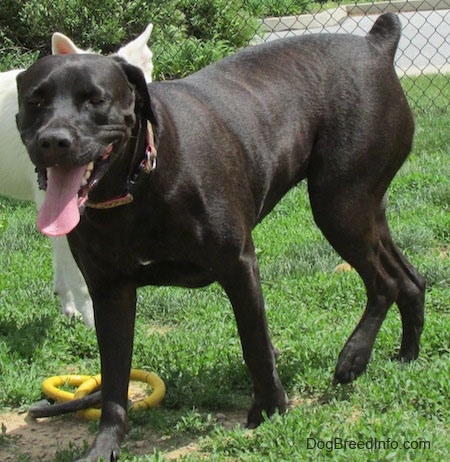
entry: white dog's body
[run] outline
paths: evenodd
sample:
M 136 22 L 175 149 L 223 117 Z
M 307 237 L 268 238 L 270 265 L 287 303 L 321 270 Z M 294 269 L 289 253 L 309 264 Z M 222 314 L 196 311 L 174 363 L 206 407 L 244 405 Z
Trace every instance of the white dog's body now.
M 29 159 L 18 133 L 15 122 L 15 115 L 18 110 L 16 82 L 16 76 L 23 70 L 14 70 L 0 73 L 0 151 L 0 194 L 14 198 L 24 200 L 35 200 L 34 191 L 34 183 L 36 183 L 36 176 L 34 172 L 34 167 Z
M 38 189 L 37 178 L 34 168 L 23 145 L 16 127 L 15 116 L 18 111 L 16 77 L 23 69 L 0 72 L 0 194 L 16 199 L 34 201 L 39 210 L 44 198 L 44 193 Z M 92 303 L 84 280 L 71 254 L 66 237 L 51 239 L 53 250 L 54 282 L 54 291 L 59 296 L 63 313 L 70 316 L 80 313 L 86 325 L 93 327 L 94 323 Z M 152 54 L 147 45 L 153 25 L 149 24 L 146 29 L 139 37 L 120 49 L 117 53 L 129 62 L 141 68 L 145 75 L 147 82 L 151 82 L 152 68 Z M 54 54 L 87 53 L 74 45 L 68 38 L 61 34 L 55 33 L 52 42 L 52 49 Z

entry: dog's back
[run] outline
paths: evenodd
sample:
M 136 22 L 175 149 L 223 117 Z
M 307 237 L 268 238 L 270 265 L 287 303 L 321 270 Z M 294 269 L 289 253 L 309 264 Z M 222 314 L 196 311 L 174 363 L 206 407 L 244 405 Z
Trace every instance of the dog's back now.
M 230 145 L 223 147 L 222 159 L 214 160 L 224 168 L 234 156 L 233 164 L 237 165 L 242 162 L 242 157 L 237 158 L 235 152 L 245 153 L 245 168 L 248 173 L 252 194 L 257 205 L 256 218 L 258 222 L 294 184 L 313 173 L 315 163 L 322 161 L 333 170 L 336 164 L 342 165 L 341 175 L 346 178 L 345 166 L 356 164 L 349 157 L 357 157 L 358 153 L 349 152 L 354 144 L 361 151 L 371 143 L 377 143 L 385 131 L 393 131 L 403 138 L 402 162 L 411 145 L 413 132 L 412 117 L 393 66 L 393 60 L 400 35 L 400 22 L 394 14 L 388 14 L 380 17 L 366 37 L 338 34 L 310 35 L 279 40 L 246 49 L 179 81 L 153 84 L 149 87 L 151 97 L 170 107 L 189 107 L 189 117 L 182 111 L 172 112 L 170 116 L 179 128 L 186 126 L 186 133 L 212 133 L 222 126 L 234 133 L 239 140 L 239 150 Z M 345 143 L 348 162 L 336 162 Z M 356 144 L 360 132 L 373 137 Z M 293 160 L 291 152 L 299 152 L 299 156 Z M 337 147 L 334 153 L 329 152 L 330 145 Z M 326 153 L 321 151 L 324 144 L 328 147 Z M 210 119 L 206 116 L 205 108 L 209 109 Z M 188 158 L 197 154 L 191 151 Z M 210 139 L 205 137 L 205 147 Z M 211 156 L 216 155 L 211 147 Z M 294 132 L 294 136 L 285 135 Z

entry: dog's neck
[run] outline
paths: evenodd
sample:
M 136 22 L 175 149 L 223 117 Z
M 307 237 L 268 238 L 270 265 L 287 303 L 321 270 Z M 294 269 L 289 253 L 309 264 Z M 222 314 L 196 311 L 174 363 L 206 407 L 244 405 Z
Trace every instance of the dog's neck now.
M 129 143 L 126 148 L 129 151 L 133 150 L 133 154 L 128 175 L 123 188 L 123 193 L 118 196 L 113 195 L 112 198 L 97 202 L 89 200 L 84 204 L 88 207 L 98 209 L 108 209 L 117 207 L 131 203 L 133 199 L 132 189 L 134 185 L 138 183 L 141 177 L 150 174 L 156 169 L 157 155 L 152 124 L 147 120 L 138 118 L 135 130 L 135 134 L 129 139 L 135 139 L 134 149 Z M 145 148 L 144 155 L 142 155 L 142 141 L 145 135 Z

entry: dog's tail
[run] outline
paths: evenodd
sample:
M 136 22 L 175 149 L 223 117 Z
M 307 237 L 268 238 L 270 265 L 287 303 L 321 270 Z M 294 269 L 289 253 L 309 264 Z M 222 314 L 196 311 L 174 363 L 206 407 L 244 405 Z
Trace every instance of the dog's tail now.
M 368 34 L 368 38 L 376 42 L 377 46 L 382 48 L 390 55 L 393 60 L 401 35 L 401 24 L 397 15 L 393 13 L 386 13 L 379 16 Z

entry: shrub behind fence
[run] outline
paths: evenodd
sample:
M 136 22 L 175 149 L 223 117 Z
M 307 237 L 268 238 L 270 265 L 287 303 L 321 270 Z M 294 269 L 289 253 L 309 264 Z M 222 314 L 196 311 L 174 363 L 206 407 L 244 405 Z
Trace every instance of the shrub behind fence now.
M 403 31 L 396 59 L 397 72 L 402 76 L 421 76 L 420 80 L 405 78 L 402 82 L 416 109 L 425 111 L 435 105 L 435 96 L 450 84 L 450 0 L 420 0 L 359 3 L 352 5 L 336 2 L 333 8 L 322 6 L 322 0 L 108 0 L 101 2 L 82 0 L 2 0 L 0 7 L 0 70 L 28 65 L 38 57 L 50 52 L 50 36 L 55 31 L 63 32 L 74 40 L 81 47 L 91 47 L 106 53 L 114 51 L 122 44 L 140 34 L 148 22 L 153 22 L 154 28 L 150 44 L 154 54 L 155 79 L 170 79 L 186 75 L 245 46 L 286 36 L 313 33 L 349 33 L 365 35 L 379 14 L 388 11 L 400 13 Z

